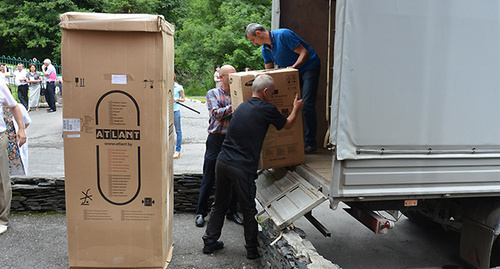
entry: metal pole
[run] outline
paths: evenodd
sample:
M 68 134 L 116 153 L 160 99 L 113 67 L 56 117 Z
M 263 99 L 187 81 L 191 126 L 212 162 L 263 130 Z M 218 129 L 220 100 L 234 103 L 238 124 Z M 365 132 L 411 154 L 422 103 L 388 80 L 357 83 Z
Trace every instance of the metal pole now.
M 200 112 L 190 107 L 179 102 L 175 102 L 178 104 L 190 110 L 199 114 L 200 114 Z

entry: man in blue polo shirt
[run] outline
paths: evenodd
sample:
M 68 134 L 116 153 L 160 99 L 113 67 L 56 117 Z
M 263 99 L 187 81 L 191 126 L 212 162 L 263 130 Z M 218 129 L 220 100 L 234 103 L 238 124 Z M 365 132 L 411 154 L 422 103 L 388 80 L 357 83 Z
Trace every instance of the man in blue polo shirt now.
M 304 105 L 303 114 L 306 126 L 305 143 L 304 148 L 306 153 L 311 153 L 316 151 L 316 135 L 317 129 L 316 106 L 316 101 L 320 71 L 320 60 L 314 49 L 301 38 L 291 30 L 285 29 L 280 29 L 272 31 L 266 30 L 262 25 L 255 23 L 250 23 L 246 29 L 246 38 L 251 41 L 254 45 L 262 45 L 262 54 L 266 69 L 270 69 L 274 68 L 274 64 L 284 68 L 289 67 L 298 69 L 302 91 L 302 98 Z

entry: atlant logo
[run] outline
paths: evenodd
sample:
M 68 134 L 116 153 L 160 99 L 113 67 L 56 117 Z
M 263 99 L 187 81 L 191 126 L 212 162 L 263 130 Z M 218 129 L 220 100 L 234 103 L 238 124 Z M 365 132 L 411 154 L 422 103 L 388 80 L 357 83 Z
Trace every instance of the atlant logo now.
M 110 129 L 96 129 L 96 139 L 118 140 L 140 140 L 140 130 L 130 130 Z

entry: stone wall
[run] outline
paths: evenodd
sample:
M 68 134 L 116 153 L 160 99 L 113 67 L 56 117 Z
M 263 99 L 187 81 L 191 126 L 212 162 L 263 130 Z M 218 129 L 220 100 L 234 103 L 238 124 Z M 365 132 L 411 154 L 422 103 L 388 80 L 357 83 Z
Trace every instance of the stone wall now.
M 36 177 L 12 177 L 12 182 L 13 196 L 11 208 L 11 213 L 37 213 L 52 212 L 65 213 L 65 183 L 64 178 Z M 195 212 L 196 210 L 201 180 L 201 175 L 192 174 L 174 175 L 174 212 Z M 212 195 L 209 200 L 209 206 L 213 201 Z
M 198 197 L 200 188 L 201 180 L 202 175 L 192 174 L 183 174 L 181 175 L 175 175 L 174 180 L 174 212 L 196 212 L 198 201 Z M 213 201 L 213 192 L 208 201 L 209 208 Z
M 11 207 L 11 213 L 31 213 L 52 212 L 65 213 L 65 189 L 64 178 L 52 178 L 30 177 L 12 177 L 12 189 L 13 195 Z

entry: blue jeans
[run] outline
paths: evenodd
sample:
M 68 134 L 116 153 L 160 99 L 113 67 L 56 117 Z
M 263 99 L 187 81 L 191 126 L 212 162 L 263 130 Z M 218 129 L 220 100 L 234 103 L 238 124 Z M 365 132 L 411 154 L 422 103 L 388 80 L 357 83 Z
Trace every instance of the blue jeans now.
M 299 75 L 300 79 L 300 84 L 302 91 L 302 97 L 304 105 L 303 111 L 303 115 L 306 127 L 305 140 L 305 145 L 316 146 L 317 123 L 316 108 L 316 101 L 318 89 L 318 85 L 321 67 L 319 63 L 318 65 L 309 69 L 305 71 Z
M 216 181 L 215 168 L 216 170 L 216 163 L 218 155 L 221 150 L 222 144 L 226 135 L 220 134 L 209 134 L 207 138 L 206 145 L 206 149 L 204 157 L 203 172 L 203 176 L 201 182 L 200 190 L 197 209 L 196 214 L 200 214 L 204 217 L 208 214 L 209 210 L 208 205 L 208 201 Z M 231 200 L 228 212 L 228 214 L 232 214 L 237 213 L 237 196 L 234 188 L 228 192 L 227 188 L 224 188 L 225 191 L 231 194 Z
M 181 122 L 181 115 L 180 111 L 174 111 L 174 124 L 176 135 L 176 143 L 175 150 L 176 152 L 180 152 L 181 150 L 182 137 Z

